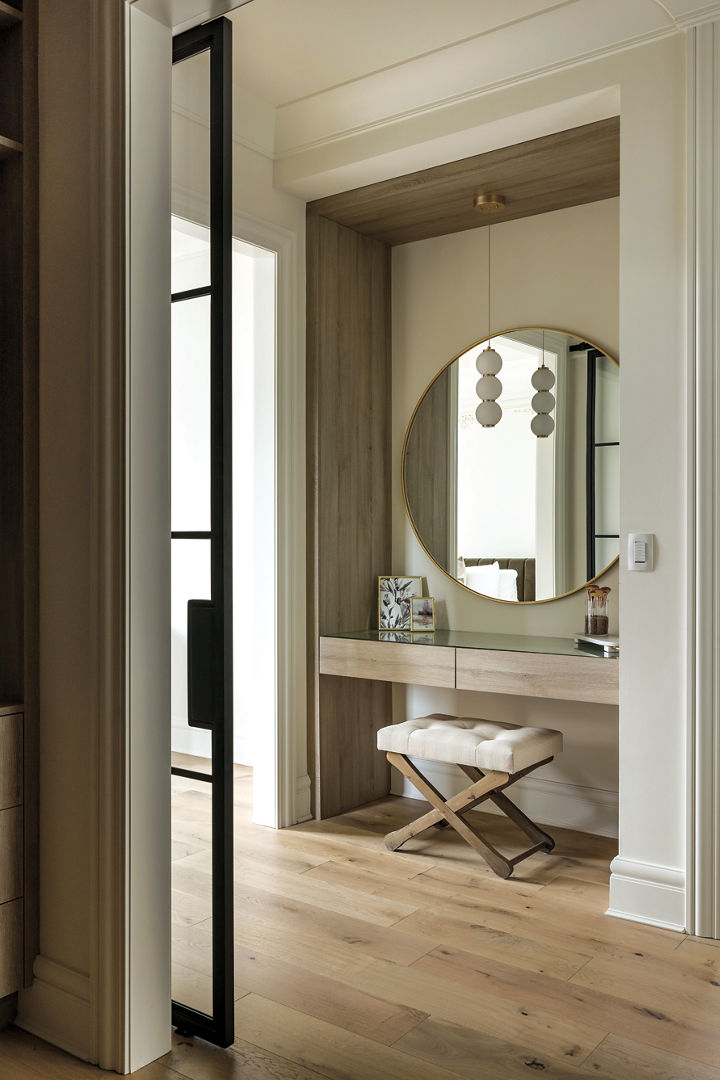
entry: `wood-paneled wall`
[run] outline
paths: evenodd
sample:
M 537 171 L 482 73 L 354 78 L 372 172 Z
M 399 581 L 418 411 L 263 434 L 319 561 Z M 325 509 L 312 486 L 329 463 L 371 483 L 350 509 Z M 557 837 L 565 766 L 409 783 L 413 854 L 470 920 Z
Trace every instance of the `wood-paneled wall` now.
M 390 260 L 387 245 L 312 213 L 307 219 L 308 520 L 308 584 L 309 757 L 314 773 L 314 805 L 316 817 L 329 817 L 388 793 L 389 769 L 383 755 L 375 751 L 375 732 L 391 721 L 391 688 L 389 684 L 318 675 L 316 657 L 319 635 L 377 625 L 377 576 L 391 571 L 391 374 L 390 351 Z

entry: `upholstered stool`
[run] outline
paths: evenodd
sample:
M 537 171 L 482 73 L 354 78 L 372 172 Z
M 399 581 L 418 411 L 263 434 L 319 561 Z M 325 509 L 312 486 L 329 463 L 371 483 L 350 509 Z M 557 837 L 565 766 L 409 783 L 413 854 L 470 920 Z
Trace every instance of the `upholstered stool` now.
M 502 791 L 532 771 L 550 761 L 563 747 L 563 733 L 549 729 L 524 727 L 479 719 L 433 714 L 380 729 L 377 733 L 377 748 L 386 751 L 389 762 L 406 776 L 434 808 L 410 824 L 386 836 L 385 845 L 395 851 L 409 839 L 431 827 L 452 826 L 487 862 L 500 877 L 509 878 L 517 864 L 537 851 L 552 851 L 555 841 L 527 817 Z M 523 831 L 533 843 L 529 849 L 510 859 L 505 857 L 464 820 L 463 814 L 489 799 Z M 447 801 L 410 760 L 410 756 L 456 764 L 474 783 Z

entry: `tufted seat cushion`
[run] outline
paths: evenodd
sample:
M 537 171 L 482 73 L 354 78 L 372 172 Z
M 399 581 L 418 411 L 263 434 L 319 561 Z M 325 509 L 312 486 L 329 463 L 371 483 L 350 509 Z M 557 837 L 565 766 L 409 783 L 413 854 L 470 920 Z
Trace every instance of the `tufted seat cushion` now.
M 458 717 L 442 714 L 433 714 L 380 729 L 377 733 L 377 749 L 413 757 L 469 765 L 485 771 L 497 771 L 513 775 L 563 751 L 563 737 L 561 732 L 550 729 L 526 727 L 479 719 Z

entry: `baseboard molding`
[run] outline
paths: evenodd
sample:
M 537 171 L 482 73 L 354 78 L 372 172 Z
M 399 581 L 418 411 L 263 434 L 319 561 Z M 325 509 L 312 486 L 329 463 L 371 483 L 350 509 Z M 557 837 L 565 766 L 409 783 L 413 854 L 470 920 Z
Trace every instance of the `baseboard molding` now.
M 295 797 L 295 823 L 301 823 L 312 819 L 311 806 L 311 781 L 309 775 L 306 774 L 297 778 L 296 782 Z
M 205 758 L 210 757 L 210 745 L 208 732 L 202 729 L 194 729 L 189 727 L 186 720 L 182 719 L 171 724 L 171 747 L 173 752 Z M 239 737 L 235 732 L 234 737 L 233 754 L 235 763 L 250 766 L 254 765 L 252 739 Z
M 606 914 L 617 917 L 682 932 L 686 930 L 686 883 L 684 871 L 624 858 L 618 855 L 611 863 L 610 905 Z
M 88 976 L 38 955 L 34 964 L 34 981 L 30 988 L 19 992 L 16 1025 L 31 1033 L 85 1061 L 95 1060 L 90 998 L 91 994 L 90 980 Z
M 512 788 L 511 798 L 533 820 L 546 825 L 574 829 L 596 835 L 618 837 L 618 796 L 617 792 L 565 783 L 529 775 Z M 455 766 L 445 763 L 422 761 L 417 759 L 418 766 L 428 779 L 448 797 L 460 791 L 468 784 Z M 394 794 L 419 799 L 419 794 L 409 781 L 393 769 L 392 790 Z M 489 800 L 481 808 L 490 812 L 499 812 Z

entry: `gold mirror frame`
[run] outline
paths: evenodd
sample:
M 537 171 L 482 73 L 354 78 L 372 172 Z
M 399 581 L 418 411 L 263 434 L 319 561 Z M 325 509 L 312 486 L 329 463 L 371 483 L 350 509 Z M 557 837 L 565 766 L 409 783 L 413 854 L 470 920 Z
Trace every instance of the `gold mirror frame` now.
M 450 366 L 471 350 L 505 335 L 531 330 L 537 330 L 565 334 L 589 345 L 605 356 L 619 368 L 619 360 L 585 336 L 555 327 L 520 326 L 493 333 L 469 345 L 456 354 L 441 368 L 427 385 L 413 411 L 406 429 L 402 450 L 401 467 L 401 480 L 404 508 L 413 532 L 421 547 L 431 561 L 448 579 L 471 595 L 510 606 L 529 606 L 552 602 L 574 594 L 603 577 L 619 560 L 619 554 L 592 578 L 585 581 L 573 589 L 558 595 L 541 599 L 529 600 L 507 600 L 490 596 L 470 588 L 453 576 L 441 565 L 427 548 L 416 527 L 409 505 L 406 486 L 406 452 L 411 430 L 417 414 L 430 389 Z

